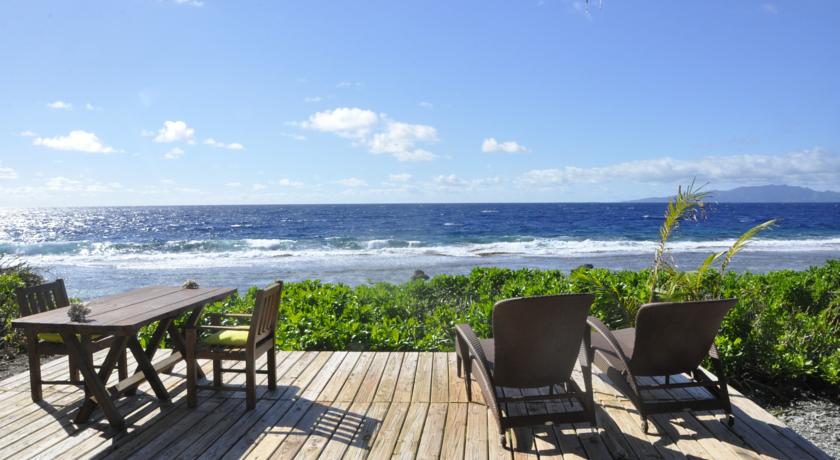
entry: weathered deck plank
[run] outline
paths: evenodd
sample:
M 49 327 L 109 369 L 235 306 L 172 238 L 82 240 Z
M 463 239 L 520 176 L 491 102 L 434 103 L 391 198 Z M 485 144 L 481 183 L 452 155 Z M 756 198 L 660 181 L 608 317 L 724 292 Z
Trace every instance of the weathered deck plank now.
M 123 432 L 111 429 L 98 410 L 90 422 L 79 427 L 71 421 L 84 395 L 79 388 L 45 384 L 43 402 L 35 405 L 29 398 L 28 378 L 24 372 L 0 381 L 0 458 L 341 458 L 494 459 L 731 458 L 754 459 L 787 458 L 824 459 L 828 456 L 740 393 L 732 391 L 736 425 L 728 428 L 720 414 L 706 412 L 654 415 L 651 433 L 642 433 L 637 411 L 602 375 L 593 379 L 599 424 L 595 430 L 586 423 L 516 429 L 509 437 L 512 450 L 499 445 L 495 419 L 481 402 L 480 391 L 475 385 L 473 402 L 467 403 L 463 380 L 456 375 L 454 354 L 417 352 L 338 352 L 279 352 L 277 358 L 278 390 L 267 391 L 265 374 L 258 375 L 258 408 L 246 412 L 242 393 L 201 390 L 197 409 L 186 407 L 183 362 L 161 380 L 173 397 L 169 404 L 161 405 L 146 382 L 140 386 L 138 396 L 119 399 L 116 406 L 126 415 L 127 427 Z M 43 378 L 67 379 L 66 357 L 43 363 Z M 511 413 L 536 413 L 547 409 L 554 411 L 566 403 L 511 404 Z M 703 390 L 674 389 L 651 396 L 701 398 Z M 242 374 L 225 375 L 226 384 L 243 383 Z M 101 362 L 105 353 L 100 351 L 93 357 Z M 207 372 L 211 363 L 199 362 Z M 157 354 L 156 359 L 165 359 L 167 352 Z M 257 365 L 265 368 L 264 357 Z

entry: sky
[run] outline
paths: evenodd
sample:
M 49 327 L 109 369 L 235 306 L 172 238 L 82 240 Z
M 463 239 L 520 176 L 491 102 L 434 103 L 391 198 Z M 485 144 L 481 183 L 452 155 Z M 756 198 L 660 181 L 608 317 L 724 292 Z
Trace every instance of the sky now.
M 820 190 L 840 190 L 840 1 L 711 2 L 526 0 L 518 1 L 259 1 L 185 0 L 33 1 L 4 2 L 0 25 L 0 207 L 194 204 L 617 201 L 668 194 L 693 179 L 714 189 L 766 184 L 804 185 Z

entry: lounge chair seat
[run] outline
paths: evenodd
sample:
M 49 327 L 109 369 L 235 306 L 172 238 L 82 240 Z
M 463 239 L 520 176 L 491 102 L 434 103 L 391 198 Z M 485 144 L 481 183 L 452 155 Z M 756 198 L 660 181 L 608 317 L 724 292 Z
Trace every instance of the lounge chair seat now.
M 594 404 L 588 351 L 590 330 L 586 325 L 586 316 L 595 297 L 588 294 L 575 294 L 509 299 L 498 302 L 493 309 L 493 339 L 479 339 L 469 325 L 464 324 L 455 326 L 458 366 L 463 368 L 465 388 L 468 400 L 472 401 L 471 380 L 475 376 L 485 402 L 496 419 L 502 445 L 507 446 L 506 432 L 509 428 L 534 425 L 588 422 L 595 426 Z M 524 415 L 509 412 L 509 404 L 531 401 L 544 403 L 564 399 L 572 403 L 576 409 Z M 581 389 L 571 376 L 576 361 L 580 361 L 585 390 Z M 548 391 L 534 395 L 518 395 L 519 391 L 508 392 L 507 389 L 533 390 L 543 389 Z M 562 403 L 553 407 L 566 407 Z M 563 391 L 554 391 L 562 386 Z
M 637 314 L 635 328 L 609 330 L 598 318 L 590 317 L 586 322 L 598 332 L 591 337 L 591 360 L 635 406 L 641 415 L 643 431 L 648 432 L 648 415 L 689 410 L 707 411 L 712 410 L 723 410 L 730 425 L 734 423 L 724 368 L 714 344 L 714 339 L 725 315 L 738 302 L 734 299 L 704 301 L 657 303 L 642 305 Z M 651 398 L 642 392 L 653 390 L 683 389 L 692 387 L 705 389 L 712 397 L 705 399 L 672 399 Z M 711 361 L 718 380 L 713 380 L 700 365 L 707 355 Z M 670 376 L 683 375 L 690 381 L 670 382 Z M 664 383 L 651 383 L 650 377 L 664 377 Z M 647 378 L 644 384 L 638 377 Z M 660 395 L 669 393 L 660 391 Z

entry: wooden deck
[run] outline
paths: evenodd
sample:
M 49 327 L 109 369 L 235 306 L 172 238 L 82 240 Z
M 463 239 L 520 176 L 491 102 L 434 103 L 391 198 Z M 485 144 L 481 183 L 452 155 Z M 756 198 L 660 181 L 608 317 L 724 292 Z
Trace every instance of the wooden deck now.
M 514 452 L 501 449 L 494 419 L 481 403 L 467 403 L 462 380 L 455 375 L 455 358 L 453 353 L 343 352 L 281 352 L 277 358 L 279 390 L 267 393 L 263 374 L 256 411 L 245 411 L 244 393 L 199 392 L 199 407 L 187 409 L 183 362 L 163 380 L 174 399 L 163 408 L 145 383 L 136 396 L 120 399 L 117 407 L 126 417 L 128 428 L 121 432 L 113 431 L 98 410 L 91 422 L 78 427 L 71 422 L 84 394 L 74 387 L 45 385 L 43 402 L 31 403 L 26 372 L 0 382 L 0 458 L 326 458 L 439 458 L 443 459 L 632 458 L 758 458 L 825 459 L 829 457 L 748 399 L 734 391 L 736 423 L 732 429 L 721 422 L 722 417 L 706 413 L 655 416 L 652 425 L 657 434 L 644 435 L 633 407 L 599 376 L 594 379 L 598 408 L 599 430 L 573 425 L 518 430 L 513 438 Z M 44 379 L 66 378 L 67 365 L 65 357 L 43 364 Z M 243 374 L 226 374 L 227 383 L 244 382 Z M 540 411 L 541 405 L 530 403 L 517 410 Z M 205 372 L 210 373 L 209 361 L 204 363 Z

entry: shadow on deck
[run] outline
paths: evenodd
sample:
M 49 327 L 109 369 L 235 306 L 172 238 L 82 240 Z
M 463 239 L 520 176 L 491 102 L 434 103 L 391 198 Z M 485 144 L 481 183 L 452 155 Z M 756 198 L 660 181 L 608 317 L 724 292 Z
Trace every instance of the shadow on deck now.
M 599 429 L 571 424 L 514 430 L 511 450 L 504 450 L 498 442 L 495 421 L 481 402 L 477 387 L 472 392 L 480 399 L 468 403 L 463 381 L 455 375 L 455 359 L 453 353 L 343 352 L 282 352 L 278 354 L 278 389 L 270 393 L 259 379 L 257 409 L 246 412 L 244 394 L 200 390 L 198 408 L 187 409 L 183 362 L 162 378 L 173 399 L 162 405 L 146 383 L 135 396 L 119 399 L 117 407 L 126 417 L 126 430 L 112 430 L 98 410 L 89 424 L 75 425 L 72 421 L 84 395 L 75 387 L 44 385 L 44 401 L 31 403 L 26 372 L 0 381 L 0 458 L 325 458 L 527 458 L 760 458 L 829 459 L 827 455 L 740 393 L 731 390 L 736 426 L 727 427 L 721 414 L 703 412 L 654 415 L 650 434 L 643 433 L 640 419 L 631 404 L 612 387 L 604 375 L 594 379 Z M 67 378 L 66 357 L 43 364 L 44 379 Z M 514 410 L 536 413 L 547 408 L 543 403 L 520 403 Z M 245 383 L 242 374 L 227 379 L 226 383 Z M 704 395 L 685 392 L 682 397 L 697 398 Z M 201 362 L 209 374 L 209 362 Z M 159 353 L 157 359 L 164 359 L 167 353 Z

